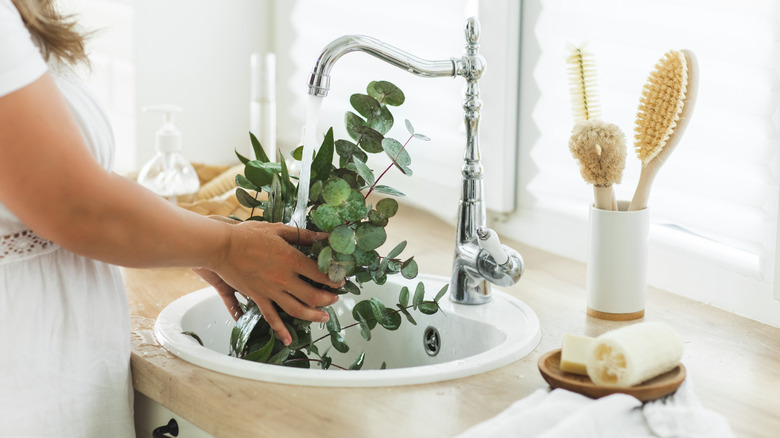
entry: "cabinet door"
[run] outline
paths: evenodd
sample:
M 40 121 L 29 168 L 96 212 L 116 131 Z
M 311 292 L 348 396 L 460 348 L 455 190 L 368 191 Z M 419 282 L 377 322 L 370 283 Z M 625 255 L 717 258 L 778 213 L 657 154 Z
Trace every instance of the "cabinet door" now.
M 213 436 L 200 429 L 188 421 L 175 414 L 164 406 L 138 392 L 135 392 L 134 408 L 136 435 L 139 438 L 148 438 L 153 436 L 153 431 L 158 428 L 167 425 L 171 419 L 175 420 L 178 427 L 178 433 L 177 437 L 196 438 L 213 438 Z M 162 435 L 163 436 L 175 436 L 170 434 Z

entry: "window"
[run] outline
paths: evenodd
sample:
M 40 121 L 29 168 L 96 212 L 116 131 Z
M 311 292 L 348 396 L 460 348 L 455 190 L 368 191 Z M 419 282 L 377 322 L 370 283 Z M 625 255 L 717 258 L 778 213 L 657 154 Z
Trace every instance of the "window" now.
M 478 14 L 482 27 L 480 42 L 483 55 L 491 59 L 481 87 L 481 95 L 484 102 L 481 121 L 481 144 L 486 175 L 486 185 L 495 189 L 487 192 L 488 207 L 496 211 L 511 212 L 515 205 L 515 186 L 517 94 L 517 56 L 519 37 L 507 37 L 510 28 L 519 33 L 519 2 L 507 0 L 492 2 L 490 8 L 478 7 L 478 2 L 463 0 L 441 0 L 431 1 L 397 0 L 391 6 L 356 0 L 346 0 L 324 4 L 315 0 L 276 3 L 276 50 L 280 80 L 278 87 L 279 117 L 278 142 L 290 146 L 300 145 L 306 110 L 306 82 L 320 52 L 329 42 L 343 35 L 358 34 L 368 35 L 424 59 L 437 60 L 463 56 L 465 40 L 464 35 L 465 18 Z M 407 101 L 393 112 L 397 122 L 388 136 L 403 139 L 406 134 L 403 121 L 407 117 L 417 130 L 431 138 L 430 142 L 411 142 L 409 146 L 414 176 L 410 178 L 388 171 L 385 182 L 407 194 L 406 202 L 428 210 L 454 223 L 459 195 L 465 138 L 463 105 L 464 78 L 419 78 L 363 53 L 350 53 L 339 60 L 331 72 L 331 91 L 323 103 L 318 132 L 333 126 L 337 138 L 348 138 L 343 126 L 344 113 L 349 109 L 349 95 L 363 92 L 370 80 L 390 80 L 406 93 Z M 381 162 L 381 155 L 373 155 L 370 162 Z
M 684 0 L 622 2 L 615 0 L 580 1 L 569 0 L 525 0 L 524 7 L 521 94 L 520 208 L 500 230 L 527 243 L 585 261 L 587 209 L 592 200 L 590 187 L 583 182 L 566 145 L 572 125 L 565 62 L 565 44 L 586 42 L 596 58 L 603 118 L 623 128 L 629 143 L 629 161 L 617 197 L 630 200 L 638 178 L 639 164 L 631 152 L 634 119 L 642 87 L 655 62 L 669 49 L 689 48 L 697 54 L 700 73 L 699 96 L 691 123 L 684 137 L 656 179 L 649 205 L 652 219 L 649 282 L 653 285 L 780 326 L 780 303 L 772 298 L 777 228 L 777 164 L 778 56 L 777 3 L 770 0 L 745 2 Z

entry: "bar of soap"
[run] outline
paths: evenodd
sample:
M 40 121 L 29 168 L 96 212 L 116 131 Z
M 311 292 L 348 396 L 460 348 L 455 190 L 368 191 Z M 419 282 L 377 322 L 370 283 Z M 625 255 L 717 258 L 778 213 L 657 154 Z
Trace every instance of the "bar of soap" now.
M 594 341 L 594 338 L 570 334 L 564 334 L 562 342 L 562 346 L 560 367 L 561 371 L 588 376 L 586 364 L 587 353 L 590 346 Z

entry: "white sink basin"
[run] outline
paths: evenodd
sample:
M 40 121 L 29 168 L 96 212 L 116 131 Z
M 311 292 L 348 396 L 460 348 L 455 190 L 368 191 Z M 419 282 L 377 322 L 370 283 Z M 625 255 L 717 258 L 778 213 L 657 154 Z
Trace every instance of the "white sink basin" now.
M 512 363 L 531 352 L 539 342 L 541 334 L 539 321 L 533 310 L 520 300 L 494 289 L 492 302 L 481 305 L 463 305 L 450 302 L 448 295 L 440 300 L 440 311 L 433 316 L 410 310 L 418 325 L 404 319 L 399 329 L 391 332 L 379 326 L 372 330 L 372 341 L 364 341 L 355 326 L 342 333 L 350 349 L 346 354 L 330 351 L 334 364 L 349 366 L 361 351 L 365 352 L 364 367 L 359 371 L 323 370 L 319 368 L 303 369 L 258 363 L 228 356 L 230 334 L 234 323 L 217 293 L 211 288 L 205 288 L 182 297 L 169 305 L 161 312 L 155 324 L 154 332 L 161 345 L 178 357 L 205 368 L 227 374 L 261 381 L 312 386 L 391 386 L 434 382 L 474 375 Z M 366 284 L 360 296 L 344 294 L 334 308 L 343 327 L 354 322 L 350 310 L 356 301 L 377 297 L 389 307 L 394 307 L 402 286 L 408 286 L 413 292 L 418 281 L 424 281 L 426 288 L 426 299 L 430 300 L 448 282 L 446 278 L 422 275 L 413 280 L 389 278 L 385 285 Z M 327 333 L 319 324 L 312 324 L 315 340 L 318 332 Z M 203 341 L 203 347 L 192 337 L 182 332 L 194 332 Z M 330 344 L 327 339 L 318 344 L 321 352 Z M 431 337 L 438 337 L 438 346 L 431 342 Z M 388 369 L 379 369 L 383 361 Z

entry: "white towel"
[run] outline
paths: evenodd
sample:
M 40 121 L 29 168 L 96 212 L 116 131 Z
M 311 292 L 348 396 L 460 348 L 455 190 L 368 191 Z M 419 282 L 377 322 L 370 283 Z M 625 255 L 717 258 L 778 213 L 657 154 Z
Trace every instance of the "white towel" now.
M 695 437 L 718 438 L 735 438 L 725 417 L 702 407 L 692 388 L 692 384 L 686 380 L 675 394 L 644 404 L 632 396 L 624 394 L 615 394 L 594 400 L 582 395 L 562 389 L 549 390 L 541 389 L 516 402 L 500 414 L 463 432 L 456 438 L 520 438 L 524 437 L 547 438 L 584 438 L 665 437 L 691 438 Z

